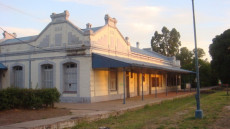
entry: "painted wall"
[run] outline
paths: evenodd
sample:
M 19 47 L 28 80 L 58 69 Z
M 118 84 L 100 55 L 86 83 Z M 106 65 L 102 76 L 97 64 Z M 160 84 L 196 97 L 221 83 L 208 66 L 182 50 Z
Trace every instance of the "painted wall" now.
M 31 60 L 31 72 L 32 88 L 41 88 L 41 64 L 49 63 L 53 64 L 54 78 L 54 85 L 62 94 L 61 100 L 65 101 L 76 102 L 90 102 L 90 74 L 92 66 L 91 67 L 92 62 L 89 49 L 84 48 L 84 54 L 76 54 L 75 51 L 80 48 L 90 45 L 89 39 L 89 35 L 85 34 L 82 30 L 75 26 L 66 19 L 67 12 L 65 12 L 60 15 L 52 14 L 54 16 L 61 16 L 62 20 L 58 20 L 54 18 L 52 20 L 36 38 L 28 43 L 32 45 L 37 47 L 32 47 L 15 39 L 14 41 L 7 44 L 0 44 L 1 53 L 0 56 L 0 60 L 8 69 L 2 76 L 2 88 L 6 88 L 12 86 L 12 67 L 19 64 L 23 66 L 24 71 L 23 76 L 24 88 L 29 88 L 29 60 Z M 77 76 L 78 76 L 77 81 L 77 93 L 63 93 L 63 73 L 62 66 L 63 62 L 67 62 L 70 61 L 77 62 L 77 69 L 78 67 Z M 17 41 L 19 43 L 13 43 Z
M 110 100 L 121 99 L 123 94 L 123 72 L 119 69 L 118 68 L 117 79 L 117 91 L 111 91 L 109 88 L 109 69 L 96 69 L 91 71 L 92 75 L 91 73 L 91 102 L 107 101 Z
M 130 53 L 130 46 L 127 42 L 122 36 L 118 30 L 117 28 L 109 26 L 110 25 L 105 25 L 101 30 L 97 32 L 93 35 L 90 36 L 91 41 L 91 45 L 96 49 L 93 49 L 93 52 L 97 52 L 99 53 L 112 55 L 116 55 L 123 56 L 121 55 L 126 54 Z M 102 50 L 104 49 L 105 51 Z

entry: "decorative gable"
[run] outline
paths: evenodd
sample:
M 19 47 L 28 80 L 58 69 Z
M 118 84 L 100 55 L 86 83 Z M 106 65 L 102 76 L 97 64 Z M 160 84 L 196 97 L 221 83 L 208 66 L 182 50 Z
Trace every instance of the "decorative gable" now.
M 128 42 L 128 40 L 124 39 L 124 38 L 117 28 L 116 26 L 117 22 L 118 21 L 114 18 L 112 18 L 107 14 L 106 13 L 104 20 L 105 18 L 105 25 L 98 31 L 92 35 L 90 37 L 92 43 L 92 47 L 93 46 L 104 49 L 105 51 L 109 51 L 110 53 L 114 53 L 118 52 L 123 53 L 129 53 L 130 51 L 130 45 Z
M 81 46 L 86 42 L 89 43 L 89 38 L 87 38 L 88 36 L 84 34 L 84 31 L 83 31 L 79 28 L 71 23 L 68 18 L 69 18 L 69 14 L 70 15 L 68 11 L 64 11 L 63 13 L 55 14 L 57 13 L 52 13 L 52 15 L 50 15 L 51 19 L 51 21 L 47 26 L 39 35 L 36 41 L 35 45 L 36 45 L 39 47 L 61 47 L 65 47 L 69 45 L 74 46 L 72 45 Z
M 48 35 L 46 35 L 40 42 L 38 46 L 41 47 L 45 48 L 43 47 L 49 47 L 50 41 L 50 36 Z

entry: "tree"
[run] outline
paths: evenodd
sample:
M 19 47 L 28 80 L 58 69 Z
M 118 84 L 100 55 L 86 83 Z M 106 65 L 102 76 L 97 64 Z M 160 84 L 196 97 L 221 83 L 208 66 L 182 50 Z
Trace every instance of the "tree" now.
M 176 56 L 177 59 L 180 60 L 181 64 L 181 66 L 184 70 L 185 69 L 191 70 L 193 58 L 193 53 L 190 51 L 189 51 L 187 47 L 184 47 L 180 48 L 180 51 Z
M 200 59 L 205 56 L 205 53 L 203 49 L 201 48 L 197 48 L 197 53 L 198 59 Z M 195 53 L 195 49 L 193 49 L 193 53 Z
M 215 74 L 211 68 L 211 66 L 207 59 L 202 59 L 202 58 L 205 54 L 204 50 L 202 48 L 198 48 L 197 50 L 199 62 L 200 80 L 201 87 L 209 86 L 218 84 L 217 83 L 217 76 L 216 78 Z M 188 48 L 186 47 L 182 47 L 176 57 L 181 61 L 181 68 L 186 69 L 191 71 L 195 71 L 195 56 L 194 50 L 192 51 L 188 50 Z M 195 76 L 189 77 L 189 78 L 185 76 L 183 77 L 182 75 L 183 80 L 187 81 L 188 82 L 190 80 L 195 80 Z
M 212 41 L 212 43 L 209 47 L 209 52 L 212 58 L 211 65 L 211 66 L 215 71 L 216 72 L 218 77 L 222 82 L 226 84 L 230 84 L 230 29 L 228 29 L 221 34 L 216 36 Z
M 171 56 L 176 56 L 176 55 L 179 51 L 179 47 L 181 46 L 180 37 L 180 33 L 174 28 L 170 31 L 164 26 L 161 31 L 162 31 L 162 34 L 159 34 L 156 30 L 154 34 L 154 35 L 151 40 L 151 44 L 152 50 L 163 55 L 173 57 Z
M 210 62 L 206 61 L 208 60 L 199 59 L 199 64 L 200 68 L 199 66 L 200 80 L 200 85 L 203 86 L 207 86 L 216 85 L 218 80 L 211 68 L 211 66 Z

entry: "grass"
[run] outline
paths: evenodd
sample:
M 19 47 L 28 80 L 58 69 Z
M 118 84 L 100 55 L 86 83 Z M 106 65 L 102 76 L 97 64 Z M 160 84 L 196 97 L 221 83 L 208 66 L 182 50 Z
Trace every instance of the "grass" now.
M 74 127 L 74 129 L 97 129 L 100 127 L 108 127 L 112 129 L 147 129 L 151 128 L 164 129 L 173 129 L 178 128 L 182 129 L 187 128 L 207 128 L 217 119 L 219 114 L 222 110 L 225 105 L 230 105 L 230 97 L 225 95 L 225 92 L 218 92 L 210 94 L 201 94 L 201 108 L 203 109 L 204 117 L 203 119 L 194 119 L 194 115 L 196 107 L 195 97 L 193 96 L 188 97 L 165 101 L 160 104 L 154 105 L 152 106 L 148 105 L 144 106 L 144 108 L 134 111 L 127 112 L 120 116 L 111 117 L 93 122 L 89 123 L 88 122 L 84 122 Z

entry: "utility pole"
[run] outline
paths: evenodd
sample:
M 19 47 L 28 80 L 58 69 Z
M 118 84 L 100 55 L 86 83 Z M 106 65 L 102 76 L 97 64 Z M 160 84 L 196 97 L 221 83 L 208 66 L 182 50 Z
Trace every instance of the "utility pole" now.
M 197 108 L 195 112 L 195 118 L 201 118 L 199 119 L 203 118 L 203 112 L 200 107 L 200 87 L 199 72 L 198 62 L 197 49 L 197 43 L 196 30 L 195 15 L 194 4 L 194 0 L 192 0 L 192 4 L 193 18 L 194 35 L 195 49 L 195 53 L 196 67 L 196 71 L 197 87 L 197 92 L 195 97 L 196 97 Z

